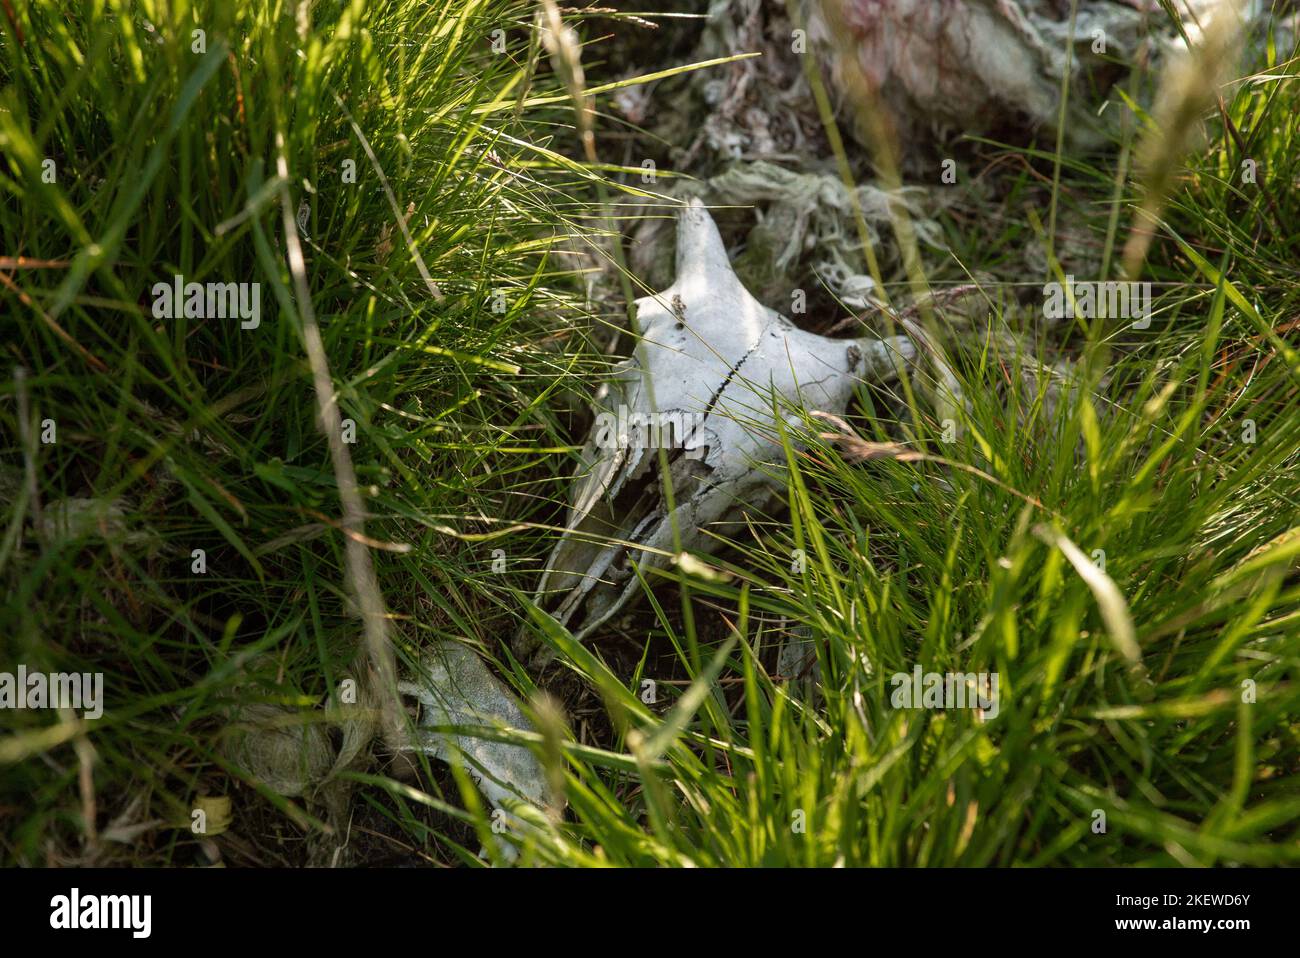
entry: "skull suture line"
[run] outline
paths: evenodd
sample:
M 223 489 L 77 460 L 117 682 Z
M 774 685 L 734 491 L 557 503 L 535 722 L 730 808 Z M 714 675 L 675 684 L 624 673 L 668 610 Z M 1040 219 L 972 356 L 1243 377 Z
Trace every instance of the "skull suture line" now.
M 582 642 L 628 603 L 640 589 L 631 562 L 645 571 L 667 566 L 678 547 L 706 551 L 712 541 L 707 526 L 735 518 L 743 508 L 769 506 L 777 492 L 772 470 L 785 460 L 776 419 L 782 405 L 842 414 L 859 381 L 892 379 L 916 354 L 909 339 L 831 339 L 795 328 L 791 321 L 755 300 L 733 271 L 715 223 L 698 199 L 681 210 L 678 226 L 675 282 L 663 292 L 635 301 L 640 337 L 633 354 L 595 396 L 597 421 L 582 453 L 565 531 L 549 557 L 534 599 Z M 667 461 L 675 509 L 668 511 L 661 472 L 661 442 Z M 520 633 L 521 653 L 533 651 L 526 633 Z

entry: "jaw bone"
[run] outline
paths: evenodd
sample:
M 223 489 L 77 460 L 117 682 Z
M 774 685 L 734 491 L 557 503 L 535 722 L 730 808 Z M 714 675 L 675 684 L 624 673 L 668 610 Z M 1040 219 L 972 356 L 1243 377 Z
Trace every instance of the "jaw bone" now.
M 507 862 L 517 859 L 517 844 L 528 824 L 517 812 L 526 804 L 557 814 L 563 803 L 561 794 L 553 789 L 543 765 L 528 747 L 483 736 L 476 729 L 535 732 L 512 690 L 495 677 L 475 651 L 457 642 L 442 639 L 425 650 L 412 677 L 398 682 L 398 692 L 419 702 L 419 723 L 407 732 L 400 751 L 421 752 L 435 760 L 460 764 L 493 807 L 494 833 L 498 822 L 505 826 L 499 833 L 498 848 Z
M 639 590 L 632 562 L 644 571 L 667 566 L 678 550 L 707 550 L 712 539 L 704 530 L 707 525 L 737 517 L 744 507 L 764 508 L 778 492 L 771 473 L 784 462 L 776 411 L 781 404 L 842 414 L 858 381 L 892 379 L 916 354 L 909 339 L 831 339 L 804 331 L 753 298 L 732 269 L 715 223 L 697 198 L 681 210 L 678 226 L 675 282 L 663 292 L 635 301 L 640 337 L 633 354 L 595 396 L 596 421 L 582 453 L 565 531 L 549 557 L 534 600 L 582 642 L 628 603 Z M 665 498 L 662 465 L 666 457 L 673 498 L 671 513 Z M 525 632 L 520 632 L 519 649 L 525 655 L 534 649 Z

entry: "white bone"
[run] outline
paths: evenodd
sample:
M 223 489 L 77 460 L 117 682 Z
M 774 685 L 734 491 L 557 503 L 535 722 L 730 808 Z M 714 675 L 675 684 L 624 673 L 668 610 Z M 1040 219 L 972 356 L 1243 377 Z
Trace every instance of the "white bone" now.
M 541 763 L 527 747 L 438 729 L 450 726 L 534 731 L 514 697 L 472 649 L 453 641 L 440 641 L 429 648 L 423 656 L 415 678 L 398 682 L 399 691 L 420 701 L 421 717 L 411 743 L 402 746 L 402 751 L 418 751 L 443 761 L 462 761 L 473 780 L 494 807 L 507 811 L 521 799 L 541 808 L 554 804 Z
M 636 301 L 639 339 L 633 354 L 595 398 L 596 422 L 582 454 L 565 531 L 549 558 L 534 599 L 582 642 L 628 603 L 640 588 L 629 562 L 635 560 L 643 571 L 667 566 L 678 549 L 707 551 L 714 540 L 704 531 L 708 525 L 733 518 L 746 506 L 762 508 L 771 503 L 777 487 L 773 476 L 785 459 L 776 418 L 780 404 L 842 414 L 859 381 L 892 379 L 916 354 L 909 339 L 831 339 L 798 329 L 789 320 L 755 300 L 733 271 L 715 223 L 698 199 L 681 210 L 677 233 L 676 280 L 666 291 Z M 662 489 L 660 444 L 666 450 L 676 510 L 670 517 Z M 532 651 L 528 633 L 520 632 L 520 652 Z

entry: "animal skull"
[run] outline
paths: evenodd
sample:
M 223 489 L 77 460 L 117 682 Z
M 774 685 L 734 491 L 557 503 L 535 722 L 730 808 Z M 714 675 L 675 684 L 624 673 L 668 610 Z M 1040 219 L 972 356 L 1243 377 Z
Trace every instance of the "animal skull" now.
M 778 488 L 772 472 L 785 461 L 776 420 L 783 403 L 842 414 L 858 381 L 892 379 L 916 354 L 908 339 L 831 339 L 797 329 L 788 319 L 756 301 L 733 272 L 715 223 L 697 198 L 681 210 L 677 231 L 676 280 L 666 291 L 635 301 L 640 337 L 633 354 L 595 396 L 596 423 L 582 453 L 565 531 L 550 555 L 534 599 L 582 642 L 630 601 L 639 589 L 632 562 L 644 570 L 666 567 L 678 550 L 709 549 L 708 525 L 735 518 L 745 506 L 760 508 L 772 503 Z M 660 469 L 666 455 L 673 506 L 669 511 Z M 522 655 L 534 651 L 529 634 L 521 632 L 517 645 Z

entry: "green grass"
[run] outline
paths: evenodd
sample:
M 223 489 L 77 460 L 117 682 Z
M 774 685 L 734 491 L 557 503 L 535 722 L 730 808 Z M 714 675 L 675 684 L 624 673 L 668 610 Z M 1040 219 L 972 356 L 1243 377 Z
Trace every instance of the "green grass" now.
M 566 439 L 551 398 L 588 365 L 578 349 L 587 328 L 554 241 L 589 234 L 578 195 L 590 176 L 543 153 L 563 106 L 516 109 L 536 66 L 528 4 L 320 3 L 300 35 L 293 4 L 169 4 L 166 22 L 147 4 L 86 3 L 71 13 L 22 5 L 24 42 L 7 26 L 1 123 L 4 254 L 58 264 L 8 273 L 3 339 L 10 366 L 27 369 L 23 386 L 6 370 L 3 409 L 5 493 L 3 661 L 46 670 L 103 670 L 110 707 L 93 731 L 95 801 L 106 816 L 140 796 L 153 817 L 185 823 L 195 794 L 227 792 L 241 774 L 220 759 L 220 723 L 231 695 L 295 705 L 321 702 L 365 661 L 340 525 L 336 474 L 321 431 L 304 342 L 303 310 L 285 252 L 284 209 L 307 212 L 302 239 L 311 298 L 342 417 L 355 421 L 357 442 L 349 447 L 373 539 L 409 550 L 374 552 L 392 639 L 403 652 L 429 636 L 479 634 L 479 611 L 506 592 L 489 570 L 490 542 L 462 542 L 435 530 L 494 533 L 493 516 L 527 520 L 541 503 L 528 485 L 561 473 Z M 75 759 L 22 736 L 7 739 L 5 859 L 40 862 L 51 846 L 78 855 L 88 847 Z M 188 281 L 260 282 L 263 322 L 247 331 L 235 320 L 154 320 L 152 285 L 179 273 Z M 71 497 L 122 510 L 120 528 L 102 517 L 43 536 L 39 519 Z M 57 443 L 23 442 L 16 398 L 22 388 L 32 421 L 55 420 Z M 186 834 L 174 832 L 151 850 L 161 860 L 186 861 Z M 40 713 L 5 713 L 20 734 L 50 725 Z M 507 54 L 492 52 L 492 30 L 507 30 Z M 192 28 L 206 30 L 206 53 L 192 53 Z M 207 574 L 192 574 L 193 549 L 205 550 Z M 43 158 L 56 161 L 56 182 L 41 182 Z M 554 92 L 549 79 L 532 79 L 533 96 Z M 392 206 L 410 220 L 407 244 Z
M 1280 54 L 1266 79 L 1229 86 L 1210 138 L 1180 165 L 1145 272 L 1160 296 L 1150 330 L 1082 320 L 1047 329 L 996 285 L 937 314 L 934 329 L 966 401 L 950 443 L 928 378 L 916 376 L 915 400 L 863 391 L 862 439 L 903 442 L 929 458 L 852 459 L 816 419 L 788 443 L 787 511 L 760 517 L 709 565 L 725 575 L 656 575 L 637 618 L 584 648 L 527 605 L 585 423 L 579 406 L 606 365 L 589 338 L 621 309 L 584 303 L 569 246 L 591 245 L 606 225 L 599 200 L 640 177 L 585 167 L 566 87 L 535 38 L 530 3 L 316 3 L 305 27 L 292 3 L 135 4 L 84 1 L 67 14 L 18 3 L 23 39 L 5 16 L 0 73 L 0 255 L 35 262 L 2 264 L 0 329 L 10 367 L 0 379 L 0 582 L 0 669 L 104 671 L 106 716 L 90 725 L 34 711 L 0 712 L 0 862 L 183 864 L 269 864 L 327 860 L 350 821 L 349 861 L 475 862 L 479 843 L 503 860 L 484 805 L 464 777 L 433 766 L 405 774 L 376 740 L 319 792 L 286 797 L 228 756 L 231 714 L 259 702 L 345 741 L 337 725 L 340 682 L 367 679 L 366 628 L 385 633 L 403 664 L 433 639 L 473 641 L 527 697 L 535 681 L 511 657 L 506 639 L 525 621 L 556 650 L 567 718 L 542 717 L 532 742 L 565 785 L 562 817 L 521 810 L 522 863 L 673 865 L 950 865 L 1283 864 L 1300 860 L 1300 582 L 1297 273 L 1299 71 Z M 945 280 L 978 270 L 1026 283 L 1015 252 L 1055 215 L 1119 257 L 1142 185 L 1126 164 L 1144 120 L 1114 150 L 1064 161 L 1054 189 L 1052 151 L 977 145 L 1026 162 L 997 176 L 1007 216 L 949 221 L 954 257 L 926 268 Z M 338 456 L 321 431 L 309 352 L 313 314 L 339 415 L 357 424 L 346 452 L 357 475 L 382 622 L 366 614 L 366 563 L 348 555 Z M 153 318 L 151 287 L 178 272 L 188 280 L 262 283 L 262 324 Z M 892 708 L 890 676 L 925 670 L 998 673 L 998 715 Z M 818 690 L 776 674 L 776 649 L 798 623 L 808 626 L 821 673 Z M 187 827 L 197 798 L 232 796 L 230 830 L 203 842 Z M 84 523 L 51 522 L 69 498 L 95 502 Z M 1075 386 L 1052 385 L 1039 360 L 1070 360 Z M 1241 159 L 1256 159 L 1263 188 L 1241 183 Z M 304 268 L 290 255 L 299 211 Z M 194 27 L 205 28 L 207 53 L 191 52 Z M 56 421 L 57 442 L 40 442 L 43 419 Z M 207 573 L 191 573 L 193 549 L 205 550 Z M 151 824 L 125 842 L 111 827 Z M 506 29 L 507 54 L 491 51 L 496 28 Z M 609 81 L 589 59 L 587 85 Z

